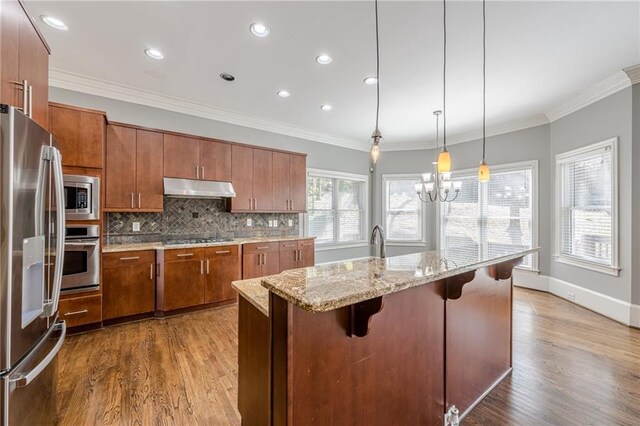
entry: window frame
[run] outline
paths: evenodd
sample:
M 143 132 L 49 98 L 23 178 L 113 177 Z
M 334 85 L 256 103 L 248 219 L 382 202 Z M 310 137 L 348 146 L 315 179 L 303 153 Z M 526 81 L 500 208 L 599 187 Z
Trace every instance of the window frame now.
M 554 258 L 556 262 L 619 277 L 620 268 L 619 263 L 619 178 L 618 136 L 576 149 L 564 152 L 556 155 L 555 164 L 556 168 L 555 173 L 555 250 Z M 581 257 L 562 253 L 562 238 L 564 226 L 562 220 L 563 198 L 566 190 L 563 185 L 562 170 L 563 165 L 578 161 L 596 152 L 607 148 L 611 150 L 612 159 L 611 176 L 612 187 L 611 214 L 612 225 L 611 229 L 612 253 L 611 266 L 589 260 Z
M 381 196 L 382 204 L 382 218 L 387 234 L 387 238 L 385 241 L 388 245 L 417 246 L 424 246 L 426 243 L 426 233 L 427 223 L 425 203 L 423 202 L 416 196 L 419 208 L 419 218 L 420 236 L 416 239 L 392 239 L 389 235 L 389 231 L 386 227 L 387 223 L 387 216 L 388 212 L 387 207 L 387 184 L 391 181 L 409 180 L 413 182 L 413 184 L 420 182 L 422 178 L 422 174 L 382 174 L 382 192 Z
M 308 168 L 306 175 L 307 179 L 306 186 L 305 203 L 307 203 L 310 178 L 315 177 L 334 179 L 351 180 L 365 183 L 362 197 L 363 208 L 362 239 L 353 241 L 343 242 L 337 241 L 339 233 L 339 217 L 337 205 L 337 186 L 334 185 L 334 190 L 332 194 L 332 211 L 337 212 L 334 216 L 333 227 L 334 240 L 330 242 L 316 242 L 316 251 L 362 247 L 369 246 L 366 233 L 369 226 L 369 176 L 367 175 L 349 173 L 318 169 Z M 307 212 L 303 214 L 304 230 L 304 236 L 309 237 L 309 215 L 308 211 L 311 210 L 307 204 Z
M 510 172 L 514 172 L 526 170 L 531 170 L 532 191 L 532 204 L 531 208 L 532 214 L 532 221 L 531 225 L 532 233 L 532 248 L 539 248 L 539 160 L 527 160 L 522 162 L 505 163 L 497 165 L 490 165 L 491 173 Z M 440 204 L 436 209 L 436 233 L 437 249 L 440 250 L 442 246 L 442 207 Z M 531 267 L 519 265 L 515 268 L 539 273 L 539 253 L 537 252 L 532 254 L 532 258 Z M 452 181 L 458 177 L 477 176 L 477 167 L 472 169 L 453 170 Z M 488 190 L 487 186 L 478 182 L 479 187 L 479 199 L 488 197 Z M 481 205 L 479 208 L 481 215 L 478 219 L 481 223 L 487 219 L 485 206 Z M 481 233 L 484 233 L 482 223 L 479 228 Z

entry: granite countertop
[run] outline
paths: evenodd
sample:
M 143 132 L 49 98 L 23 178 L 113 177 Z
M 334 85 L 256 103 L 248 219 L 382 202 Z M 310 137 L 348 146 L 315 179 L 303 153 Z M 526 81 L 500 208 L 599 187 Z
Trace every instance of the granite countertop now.
M 266 237 L 244 238 L 235 239 L 231 241 L 226 241 L 211 243 L 190 244 L 178 245 L 166 245 L 161 242 L 135 243 L 113 244 L 107 244 L 103 245 L 102 250 L 103 253 L 121 252 L 144 250 L 165 250 L 190 248 L 211 247 L 231 245 L 239 245 L 252 243 L 285 241 L 294 240 L 313 239 L 313 237 L 306 237 L 293 236 L 289 237 Z
M 262 278 L 255 278 L 253 279 L 241 280 L 232 282 L 232 287 L 243 297 L 259 310 L 266 316 L 269 317 L 269 291 L 261 285 Z
M 442 251 L 431 251 L 382 259 L 373 257 L 362 259 L 345 261 L 286 271 L 279 274 L 262 278 L 262 285 L 277 295 L 307 311 L 314 312 L 325 312 L 377 297 L 418 286 L 490 265 L 514 259 L 537 251 L 540 249 L 519 250 L 501 255 L 479 259 L 474 250 L 461 248 L 456 250 Z

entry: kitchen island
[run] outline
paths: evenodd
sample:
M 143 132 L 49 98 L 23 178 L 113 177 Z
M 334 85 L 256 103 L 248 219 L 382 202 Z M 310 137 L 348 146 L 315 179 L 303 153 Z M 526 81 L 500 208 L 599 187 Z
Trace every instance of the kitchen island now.
M 449 251 L 432 251 L 383 259 L 371 258 L 347 261 L 288 271 L 256 280 L 234 282 L 234 288 L 240 293 L 239 316 L 239 389 L 238 406 L 245 425 L 351 424 L 384 425 L 442 425 L 447 411 L 455 405 L 463 416 L 511 371 L 512 269 L 538 249 L 502 253 L 497 256 L 480 257 L 472 250 L 463 248 Z

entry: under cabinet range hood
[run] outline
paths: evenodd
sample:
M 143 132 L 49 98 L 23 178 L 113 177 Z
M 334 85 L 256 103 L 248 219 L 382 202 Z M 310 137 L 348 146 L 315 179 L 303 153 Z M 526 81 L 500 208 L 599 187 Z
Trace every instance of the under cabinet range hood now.
M 236 196 L 233 186 L 230 182 L 211 181 L 186 179 L 168 178 L 164 177 L 164 196 L 187 198 L 212 199 L 231 198 Z

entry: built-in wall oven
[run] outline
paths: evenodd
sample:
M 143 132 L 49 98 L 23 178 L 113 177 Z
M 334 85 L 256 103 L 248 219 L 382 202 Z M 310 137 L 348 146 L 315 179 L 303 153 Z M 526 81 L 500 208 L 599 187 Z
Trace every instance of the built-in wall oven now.
M 63 178 L 64 182 L 65 206 L 66 220 L 99 220 L 100 180 L 98 177 L 89 176 L 71 175 L 65 174 Z
M 91 291 L 99 289 L 100 277 L 100 229 L 99 225 L 67 225 L 65 235 L 65 249 L 63 266 L 62 291 L 67 293 L 74 292 L 78 292 Z

